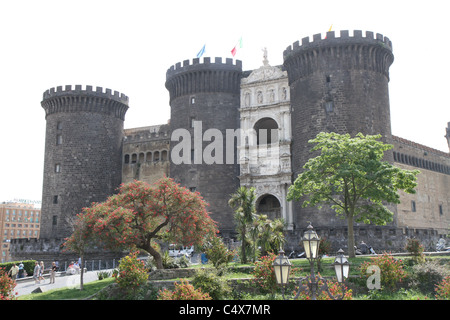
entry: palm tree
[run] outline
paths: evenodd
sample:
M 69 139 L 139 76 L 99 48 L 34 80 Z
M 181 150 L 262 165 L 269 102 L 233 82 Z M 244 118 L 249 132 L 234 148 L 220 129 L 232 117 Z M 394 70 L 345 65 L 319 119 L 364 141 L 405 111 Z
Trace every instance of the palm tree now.
M 242 263 L 247 263 L 247 249 L 250 249 L 250 242 L 248 239 L 247 232 L 253 222 L 256 210 L 255 203 L 256 198 L 255 191 L 253 187 L 249 188 L 242 186 L 237 189 L 237 190 L 231 197 L 228 203 L 233 209 L 235 213 L 234 217 L 237 224 L 237 230 L 239 234 L 240 238 L 242 242 L 241 247 L 241 259 Z

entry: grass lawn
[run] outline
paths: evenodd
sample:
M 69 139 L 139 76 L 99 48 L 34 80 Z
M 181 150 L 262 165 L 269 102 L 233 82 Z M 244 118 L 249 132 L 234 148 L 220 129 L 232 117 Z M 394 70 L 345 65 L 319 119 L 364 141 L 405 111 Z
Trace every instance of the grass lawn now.
M 112 277 L 101 280 L 98 280 L 84 284 L 84 288 L 81 292 L 78 288 L 65 288 L 50 290 L 46 292 L 40 293 L 35 293 L 18 297 L 18 300 L 81 300 L 90 296 L 96 293 L 105 287 L 113 283 L 115 279 Z

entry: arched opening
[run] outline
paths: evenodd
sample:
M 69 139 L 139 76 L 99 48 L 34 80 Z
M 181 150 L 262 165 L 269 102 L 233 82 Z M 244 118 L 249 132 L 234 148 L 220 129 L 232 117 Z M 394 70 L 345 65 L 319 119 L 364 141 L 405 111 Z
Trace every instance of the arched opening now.
M 260 197 L 259 201 L 257 201 L 256 209 L 258 214 L 263 214 L 267 215 L 269 219 L 273 220 L 276 219 L 281 218 L 281 205 L 278 199 L 274 196 L 270 194 L 267 194 Z
M 254 126 L 254 130 L 256 131 L 257 139 L 257 145 L 261 145 L 270 144 L 278 142 L 278 125 L 276 121 L 274 119 L 270 118 L 262 118 L 256 122 Z
M 168 154 L 167 150 L 163 150 L 161 153 L 161 161 L 167 161 L 168 159 Z

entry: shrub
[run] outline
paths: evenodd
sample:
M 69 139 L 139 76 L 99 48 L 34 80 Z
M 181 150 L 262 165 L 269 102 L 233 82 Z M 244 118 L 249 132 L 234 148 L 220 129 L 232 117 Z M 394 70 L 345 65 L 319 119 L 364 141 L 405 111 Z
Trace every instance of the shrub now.
M 203 293 L 201 289 L 195 289 L 193 285 L 189 284 L 187 280 L 181 278 L 181 284 L 175 282 L 175 288 L 173 291 L 166 289 L 160 290 L 158 294 L 158 300 L 211 300 L 211 296 L 207 293 Z
M 397 283 L 402 281 L 406 276 L 403 266 L 402 260 L 397 260 L 391 255 L 387 253 L 383 253 L 383 254 L 376 257 L 371 258 L 371 262 L 367 261 L 361 264 L 360 271 L 361 277 L 366 279 L 371 275 L 367 273 L 367 268 L 372 265 L 377 265 L 380 269 L 380 283 L 384 288 L 392 290 L 396 288 Z
M 254 271 L 253 270 L 254 282 L 258 288 L 259 287 L 262 293 L 270 293 L 274 294 L 278 288 L 278 286 L 272 264 L 276 258 L 275 254 L 269 251 L 269 254 L 260 258 L 260 261 L 256 261 Z
M 416 288 L 425 293 L 430 293 L 434 292 L 436 285 L 443 280 L 446 276 L 450 275 L 447 269 L 436 261 L 426 261 L 428 262 L 418 264 L 412 267 L 412 269 L 410 281 L 411 281 L 410 285 Z
M 137 259 L 138 251 L 133 251 L 127 256 L 121 259 L 118 270 L 118 272 L 114 274 L 116 282 L 120 288 L 130 291 L 131 289 L 144 285 L 148 278 L 147 270 L 143 261 Z
M 233 259 L 236 254 L 236 251 L 228 249 L 221 238 L 217 236 L 213 236 L 210 240 L 208 244 L 204 248 L 205 253 L 208 259 L 213 265 L 217 269 L 223 268 L 229 264 Z
M 225 299 L 227 295 L 231 294 L 231 289 L 227 283 L 226 280 L 219 276 L 218 276 L 216 272 L 204 269 L 198 271 L 195 276 L 191 282 L 193 286 L 197 289 L 201 288 L 205 292 L 209 294 L 213 300 L 220 300 Z
M 450 276 L 446 276 L 438 285 L 437 284 L 435 289 L 436 293 L 436 299 L 441 300 L 450 300 Z
M 269 251 L 268 255 L 260 257 L 260 261 L 255 261 L 255 266 L 252 275 L 254 276 L 253 283 L 259 288 L 261 293 L 269 293 L 273 295 L 277 291 L 279 287 L 277 283 L 273 267 L 273 263 L 277 256 L 273 253 Z M 301 270 L 299 268 L 291 268 L 290 277 L 296 272 Z
M 337 282 L 329 281 L 327 281 L 327 285 L 330 293 L 334 298 L 340 298 L 342 295 L 342 289 L 341 285 Z M 333 300 L 324 289 L 316 294 L 316 299 L 319 300 Z M 348 288 L 344 286 L 345 293 L 343 297 L 343 300 L 351 300 L 353 299 L 352 294 L 352 290 L 348 290 Z M 302 291 L 299 295 L 298 300 L 311 300 L 310 296 L 305 293 L 307 292 Z M 323 281 L 319 279 L 319 291 L 321 287 L 322 285 L 323 287 Z
M 16 285 L 14 281 L 7 275 L 7 271 L 3 268 L 0 268 L 0 300 L 14 300 L 15 298 L 14 293 L 14 289 Z
M 405 247 L 405 251 L 406 250 L 412 255 L 415 262 L 417 263 L 421 263 L 425 261 L 424 251 L 424 247 L 420 242 L 419 240 L 409 238 Z

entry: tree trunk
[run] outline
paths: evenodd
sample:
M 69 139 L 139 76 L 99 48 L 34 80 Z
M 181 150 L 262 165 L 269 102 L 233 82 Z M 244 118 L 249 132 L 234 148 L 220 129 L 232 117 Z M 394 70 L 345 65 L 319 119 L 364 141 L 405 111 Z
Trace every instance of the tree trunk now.
M 348 253 L 350 258 L 356 257 L 355 256 L 355 251 L 354 247 L 355 243 L 354 239 L 353 220 L 353 215 L 351 214 L 347 216 L 348 228 Z
M 155 261 L 157 269 L 164 269 L 162 262 L 162 257 L 160 253 L 150 245 L 148 245 L 144 247 L 146 248 L 141 248 L 151 254 Z
M 85 263 L 84 258 L 84 254 L 83 254 L 79 257 L 81 258 L 80 269 L 80 290 L 81 292 L 84 288 L 84 282 L 83 284 L 84 278 L 84 267 Z

